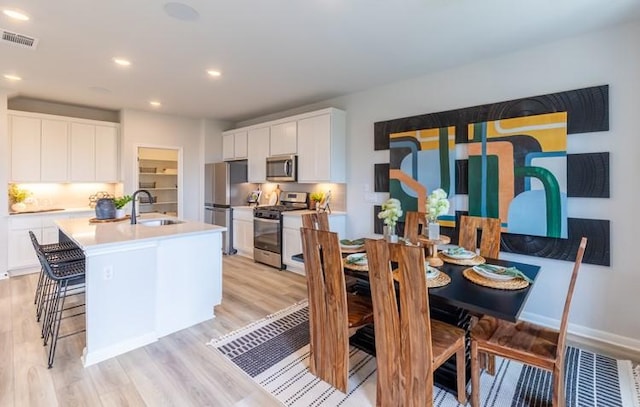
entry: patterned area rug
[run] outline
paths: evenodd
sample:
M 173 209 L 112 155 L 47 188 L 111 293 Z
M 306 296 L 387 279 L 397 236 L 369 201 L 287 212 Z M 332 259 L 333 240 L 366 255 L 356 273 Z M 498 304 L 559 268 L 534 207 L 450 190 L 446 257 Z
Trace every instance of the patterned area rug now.
M 307 302 L 302 302 L 208 343 L 233 362 L 286 406 L 375 406 L 376 382 L 376 358 L 352 347 L 350 356 L 349 391 L 346 395 L 309 373 L 309 335 Z M 630 361 L 618 360 L 576 348 L 569 347 L 566 360 L 567 392 L 567 406 L 640 407 L 640 399 L 638 391 L 638 369 L 633 370 Z M 481 377 L 481 405 L 486 406 L 500 407 L 533 406 L 551 406 L 551 373 L 497 357 L 495 377 L 483 373 Z M 442 407 L 459 406 L 454 396 L 446 391 L 438 388 L 434 391 L 434 405 Z

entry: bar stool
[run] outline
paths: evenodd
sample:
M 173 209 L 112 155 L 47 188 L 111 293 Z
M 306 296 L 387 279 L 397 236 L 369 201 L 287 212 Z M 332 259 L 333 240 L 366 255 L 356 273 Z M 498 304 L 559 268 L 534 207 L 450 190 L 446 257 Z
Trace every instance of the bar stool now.
M 84 306 L 84 303 L 65 308 L 65 299 L 71 295 L 80 294 L 85 282 L 85 260 L 59 263 L 54 266 L 47 259 L 43 252 L 37 251 L 38 257 L 42 267 L 45 272 L 45 278 L 49 280 L 48 284 L 43 285 L 46 297 L 43 315 L 44 315 L 42 331 L 43 343 L 45 346 L 49 344 L 48 367 L 52 367 L 58 340 L 74 334 L 84 332 L 85 328 L 60 336 L 60 327 L 63 319 L 75 317 L 84 314 L 84 311 L 63 316 L 64 311 L 74 311 Z
M 58 264 L 77 261 L 84 260 L 84 252 L 73 243 L 69 242 L 48 244 L 39 244 L 35 235 L 32 231 L 28 231 L 35 251 L 43 253 L 49 263 L 55 268 Z M 40 321 L 44 305 L 45 298 L 45 284 L 49 282 L 43 266 L 41 269 L 34 297 L 34 303 L 36 306 L 36 315 L 37 321 Z

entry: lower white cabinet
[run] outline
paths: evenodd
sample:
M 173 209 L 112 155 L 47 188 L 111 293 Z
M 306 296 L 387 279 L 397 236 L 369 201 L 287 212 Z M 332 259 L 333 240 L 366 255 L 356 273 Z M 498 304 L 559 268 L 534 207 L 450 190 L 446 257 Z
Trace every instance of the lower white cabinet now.
M 8 225 L 8 271 L 26 268 L 39 268 L 39 262 L 36 255 L 30 238 L 29 231 L 32 231 L 40 244 L 49 244 L 58 242 L 59 232 L 54 223 L 55 220 L 68 218 L 72 216 L 90 216 L 91 212 L 79 212 L 72 215 L 67 213 L 63 214 L 51 215 L 34 214 L 14 215 L 9 218 Z
M 253 208 L 234 208 L 233 213 L 233 246 L 238 252 L 237 254 L 248 257 L 253 258 Z
M 301 215 L 306 212 L 301 211 L 295 211 L 295 213 L 291 212 L 285 213 L 283 219 L 282 239 L 283 246 L 282 250 L 283 254 L 283 263 L 287 266 L 287 270 L 301 274 L 305 274 L 304 267 L 304 263 L 292 259 L 293 255 L 302 253 L 302 247 L 300 229 L 302 225 Z M 342 213 L 333 213 L 329 215 L 329 222 L 330 230 L 338 233 L 339 236 L 346 236 L 346 214 Z

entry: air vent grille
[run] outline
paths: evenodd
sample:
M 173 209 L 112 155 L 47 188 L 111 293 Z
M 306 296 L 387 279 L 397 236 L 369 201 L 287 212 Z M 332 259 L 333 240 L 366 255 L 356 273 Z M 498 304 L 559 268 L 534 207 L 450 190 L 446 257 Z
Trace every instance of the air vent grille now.
M 35 49 L 36 45 L 37 47 L 38 40 L 32 37 L 2 29 L 0 29 L 1 35 L 1 39 L 0 43 L 4 43 L 24 48 Z

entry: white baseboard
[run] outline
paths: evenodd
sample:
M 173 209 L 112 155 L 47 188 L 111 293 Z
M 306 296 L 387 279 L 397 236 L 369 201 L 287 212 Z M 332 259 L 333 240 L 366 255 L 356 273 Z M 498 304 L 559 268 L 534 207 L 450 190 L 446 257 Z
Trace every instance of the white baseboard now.
M 614 357 L 628 359 L 634 361 L 640 361 L 640 340 L 590 328 L 575 324 L 570 323 L 568 327 L 568 333 L 567 340 L 572 344 Z M 532 313 L 525 312 L 520 316 L 523 320 L 543 326 L 555 329 L 559 329 L 560 321 Z
M 85 346 L 81 359 L 84 366 L 85 367 L 95 364 L 130 351 L 147 345 L 158 340 L 158 336 L 155 332 L 151 332 L 144 335 L 134 338 L 129 339 L 101 349 L 95 350 L 89 353 Z

